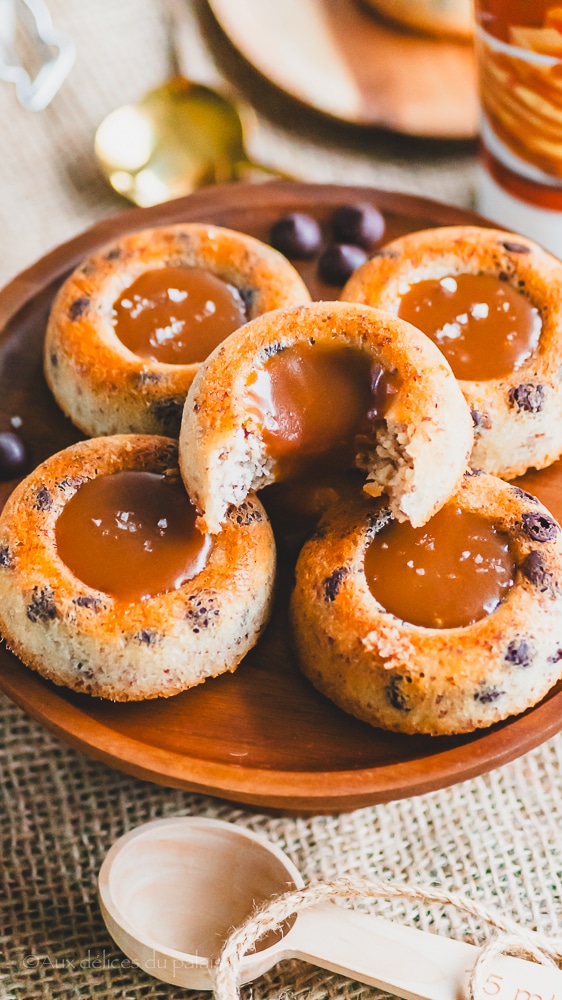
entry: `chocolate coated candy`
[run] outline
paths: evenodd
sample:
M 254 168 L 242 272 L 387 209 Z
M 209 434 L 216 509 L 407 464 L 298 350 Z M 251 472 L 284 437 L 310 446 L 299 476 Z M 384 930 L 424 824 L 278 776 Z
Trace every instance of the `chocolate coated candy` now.
M 331 285 L 343 285 L 350 277 L 353 272 L 367 260 L 366 252 L 358 246 L 345 244 L 333 244 L 324 251 L 318 260 L 318 270 L 321 277 L 325 282 Z
M 8 480 L 14 478 L 24 472 L 27 462 L 27 455 L 25 447 L 20 437 L 13 432 L 4 432 L 0 434 L 0 480 Z
M 508 252 L 517 253 L 527 254 L 531 253 L 531 248 L 526 245 L 514 242 L 504 242 L 503 246 Z
M 320 227 L 317 221 L 309 215 L 302 213 L 290 213 L 277 221 L 272 227 L 270 233 L 270 239 L 271 245 L 289 258 L 300 259 L 310 258 L 320 249 L 322 242 L 322 236 Z
M 332 218 L 332 225 L 335 239 L 341 243 L 356 245 L 368 249 L 380 241 L 384 233 L 385 227 L 384 216 L 370 203 L 343 204 L 334 211 Z

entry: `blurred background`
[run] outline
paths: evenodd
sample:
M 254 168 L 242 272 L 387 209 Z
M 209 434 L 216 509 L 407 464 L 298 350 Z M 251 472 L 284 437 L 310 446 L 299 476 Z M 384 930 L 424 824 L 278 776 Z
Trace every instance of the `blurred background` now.
M 136 102 L 179 70 L 193 79 L 212 85 L 227 81 L 256 109 L 256 126 L 247 139 L 251 157 L 302 180 L 366 185 L 421 194 L 463 207 L 472 205 L 476 157 L 476 99 L 471 44 L 415 34 L 381 19 L 359 0 L 305 0 L 280 3 L 264 0 L 254 6 L 234 0 L 213 5 L 234 42 L 219 23 L 206 0 L 119 0 L 48 0 L 54 27 L 72 40 L 76 48 L 75 62 L 51 103 L 43 111 L 26 111 L 18 102 L 14 85 L 0 82 L 0 116 L 4 138 L 0 167 L 0 284 L 50 249 L 104 216 L 126 209 L 128 202 L 110 188 L 93 156 L 94 136 L 102 120 L 117 107 Z M 23 39 L 19 48 L 30 66 L 37 57 Z M 292 33 L 294 44 L 283 47 L 284 34 Z M 424 135 L 406 134 L 421 129 Z

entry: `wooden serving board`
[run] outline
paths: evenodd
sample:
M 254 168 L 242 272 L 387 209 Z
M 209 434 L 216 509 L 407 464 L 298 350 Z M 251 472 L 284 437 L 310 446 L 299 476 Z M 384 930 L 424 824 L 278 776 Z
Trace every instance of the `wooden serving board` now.
M 208 793 L 254 806 L 291 812 L 312 813 L 340 811 L 430 791 L 490 770 L 535 747 L 560 729 L 562 722 L 562 684 L 555 688 L 539 706 L 503 724 L 460 738 L 402 736 L 374 729 L 343 713 L 313 689 L 300 674 L 291 653 L 286 624 L 286 602 L 282 595 L 267 633 L 235 672 L 170 699 L 131 704 L 115 704 L 75 694 L 44 681 L 0 646 L 0 688 L 41 723 L 90 756 L 136 776 L 170 786 Z M 291 209 L 313 212 L 325 225 L 335 205 L 365 199 L 377 205 L 386 216 L 388 238 L 429 226 L 481 221 L 472 214 L 415 197 L 367 189 L 276 182 L 264 185 L 232 185 L 206 189 L 188 198 L 147 209 L 133 210 L 104 222 L 46 256 L 0 292 L 0 431 L 9 429 L 10 418 L 17 414 L 34 465 L 81 437 L 56 407 L 43 379 L 41 357 L 46 318 L 54 294 L 64 277 L 89 253 L 126 231 L 181 221 L 205 221 L 236 228 L 266 240 L 272 222 Z M 562 462 L 543 472 L 527 474 L 520 482 L 543 500 L 560 520 L 562 516 Z M 315 298 L 334 298 L 338 291 L 318 282 L 313 261 L 299 267 Z M 0 490 L 2 504 L 15 483 L 3 483 Z
M 471 139 L 477 134 L 478 106 L 474 52 L 471 43 L 427 36 L 409 31 L 382 19 L 359 0 L 208 0 L 214 16 L 230 40 L 249 63 L 271 82 L 306 105 L 338 119 L 358 125 L 379 126 L 410 135 L 451 139 Z

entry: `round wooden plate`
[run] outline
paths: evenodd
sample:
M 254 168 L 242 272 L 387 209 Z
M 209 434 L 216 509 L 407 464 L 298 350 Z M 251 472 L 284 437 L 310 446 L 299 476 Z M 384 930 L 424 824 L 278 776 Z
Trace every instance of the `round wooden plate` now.
M 448 738 L 402 736 L 374 729 L 343 713 L 315 691 L 299 673 L 291 654 L 287 636 L 285 604 L 281 600 L 267 633 L 234 675 L 220 677 L 172 699 L 130 704 L 114 704 L 79 695 L 47 683 L 0 647 L 0 688 L 41 723 L 86 754 L 139 777 L 167 785 L 202 792 L 264 808 L 304 813 L 341 811 L 433 790 L 490 770 L 535 747 L 562 726 L 562 684 L 555 688 L 539 706 L 508 722 L 468 736 Z M 55 406 L 42 376 L 41 353 L 46 319 L 53 295 L 65 276 L 84 256 L 116 236 L 135 229 L 181 221 L 207 221 L 236 228 L 266 239 L 272 221 L 294 208 L 314 213 L 327 228 L 332 207 L 351 200 L 371 200 L 385 213 L 388 238 L 416 228 L 478 221 L 472 214 L 415 197 L 366 189 L 275 182 L 267 185 L 241 185 L 210 188 L 184 199 L 147 209 L 133 210 L 100 224 L 46 256 L 0 292 L 0 430 L 8 430 L 11 418 L 19 415 L 33 465 L 81 437 Z M 562 465 L 558 463 L 545 472 L 529 474 L 519 482 L 540 496 L 558 518 L 562 517 Z M 300 268 L 315 298 L 335 297 L 338 291 L 317 282 L 314 260 Z M 4 501 L 15 483 L 4 483 L 0 490 L 0 503 Z
M 470 43 L 418 34 L 379 18 L 360 0 L 285 0 L 275 3 L 258 0 L 208 0 L 217 22 L 242 56 L 270 82 L 306 105 L 338 119 L 358 125 L 383 127 L 409 135 L 451 139 L 470 139 L 477 135 L 478 109 L 476 74 L 473 48 Z

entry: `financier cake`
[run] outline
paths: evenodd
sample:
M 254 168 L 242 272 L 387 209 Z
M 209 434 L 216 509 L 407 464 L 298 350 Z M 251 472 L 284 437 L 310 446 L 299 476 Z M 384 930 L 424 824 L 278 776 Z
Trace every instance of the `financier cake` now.
M 0 518 L 0 630 L 9 648 L 26 664 L 51 681 L 91 695 L 121 701 L 171 696 L 224 672 L 233 671 L 260 635 L 270 610 L 275 569 L 275 547 L 271 526 L 258 499 L 250 494 L 242 506 L 227 513 L 221 536 L 212 538 L 195 530 L 195 513 L 179 478 L 176 441 L 154 435 L 120 435 L 83 441 L 45 460 L 12 494 Z
M 341 300 L 370 304 L 407 319 L 432 338 L 443 352 L 460 384 L 472 413 L 475 435 L 471 465 L 510 480 L 529 469 L 547 467 L 562 454 L 562 263 L 532 241 L 511 233 L 467 225 L 426 230 L 406 235 L 386 245 L 354 273 L 342 291 Z
M 216 226 L 190 223 L 131 233 L 93 254 L 68 278 L 55 299 L 48 324 L 44 354 L 45 377 L 59 405 L 72 422 L 89 436 L 132 432 L 177 436 L 186 394 L 199 365 L 226 336 L 249 320 L 275 308 L 310 301 L 310 296 L 298 273 L 281 254 L 252 237 Z
M 319 690 L 347 712 L 375 726 L 404 733 L 459 734 L 486 727 L 537 704 L 562 675 L 562 533 L 559 525 L 540 502 L 520 489 L 486 473 L 469 472 L 439 512 L 421 528 L 397 522 L 387 504 L 358 494 L 328 511 L 314 535 L 302 548 L 297 564 L 291 612 L 295 646 L 302 670 Z
M 472 445 L 472 424 L 466 403 L 447 363 L 435 345 L 409 323 L 367 306 L 335 302 L 285 308 L 252 320 L 216 349 L 198 371 L 186 401 L 179 441 L 180 469 L 189 494 L 199 513 L 202 530 L 219 532 L 231 504 L 242 504 L 249 491 L 307 473 L 357 467 L 365 473 L 365 490 L 372 495 L 386 493 L 394 516 L 422 525 L 445 501 L 466 469 Z

